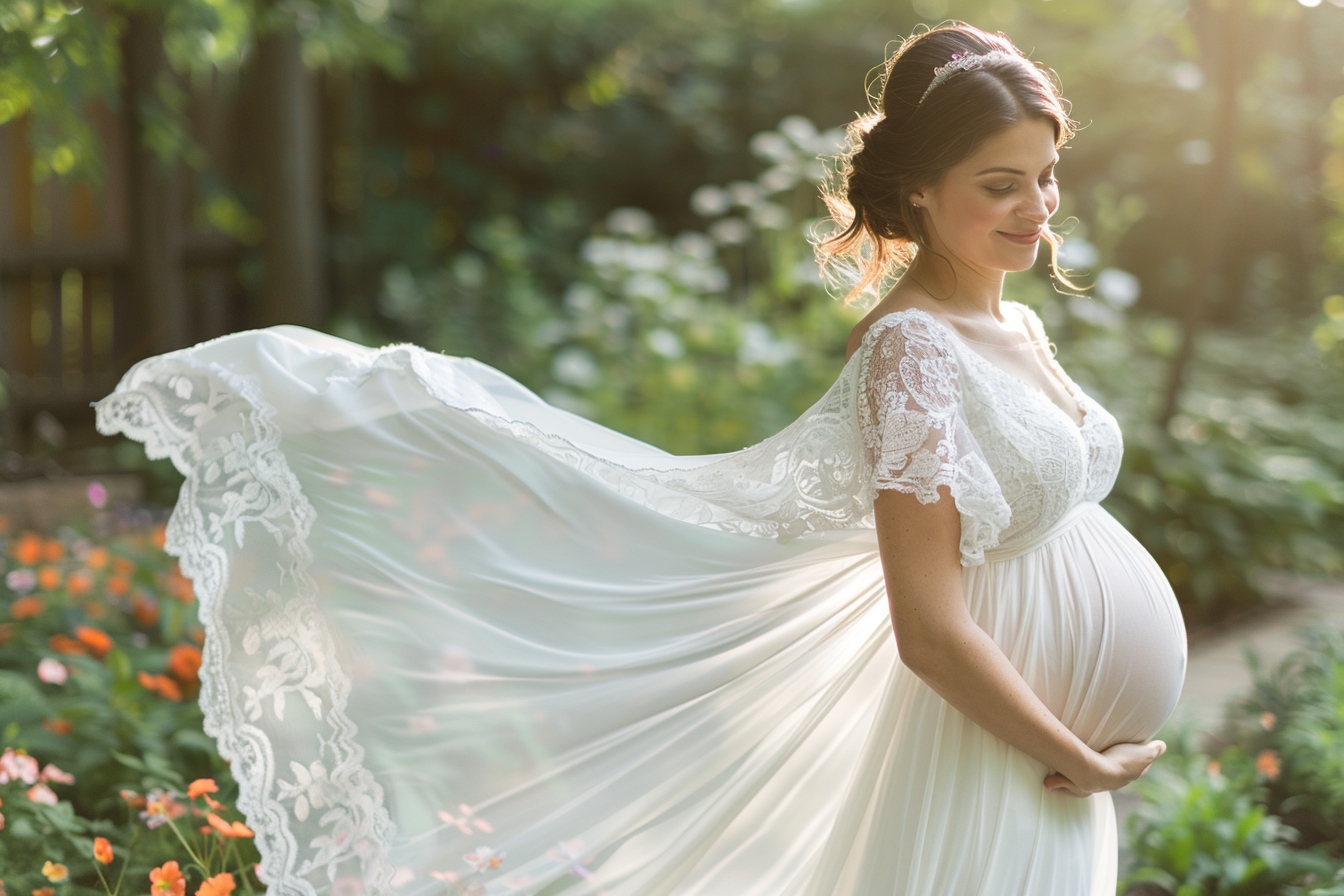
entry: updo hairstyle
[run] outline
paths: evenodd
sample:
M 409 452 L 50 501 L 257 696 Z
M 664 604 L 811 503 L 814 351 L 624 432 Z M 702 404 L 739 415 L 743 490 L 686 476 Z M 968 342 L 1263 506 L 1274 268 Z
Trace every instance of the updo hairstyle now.
M 1072 137 L 1076 126 L 1051 72 L 1027 59 L 1005 35 L 988 33 L 959 20 L 908 37 L 887 61 L 879 85 L 878 108 L 858 118 L 847 127 L 847 148 L 837 156 L 833 183 L 822 188 L 822 197 L 836 227 L 816 244 L 818 260 L 830 279 L 849 287 L 845 303 L 878 289 L 885 279 L 910 266 L 919 251 L 932 251 L 923 217 L 911 201 L 911 194 L 939 183 L 948 170 L 974 153 L 987 139 L 1025 119 L 1045 120 L 1053 126 L 1058 149 Z M 953 73 L 920 101 L 934 77 L 934 69 L 947 64 L 954 54 L 980 54 L 997 50 L 1015 57 L 1010 60 L 987 60 L 981 69 Z M 1073 287 L 1059 269 L 1057 251 L 1063 239 L 1046 227 L 1045 236 L 1051 247 L 1051 270 L 1058 280 Z

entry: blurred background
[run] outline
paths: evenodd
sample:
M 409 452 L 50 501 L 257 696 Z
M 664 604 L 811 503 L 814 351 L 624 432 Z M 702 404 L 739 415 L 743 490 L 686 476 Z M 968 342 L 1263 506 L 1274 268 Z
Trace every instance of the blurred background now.
M 1008 278 L 1007 296 L 1036 306 L 1074 379 L 1122 420 L 1126 466 L 1107 504 L 1162 562 L 1194 627 L 1222 623 L 1263 604 L 1257 569 L 1344 577 L 1344 0 L 277 0 L 147 0 L 79 4 L 80 0 L 0 0 L 0 476 L 14 483 L 128 471 L 132 488 L 168 506 L 181 479 L 136 446 L 96 435 L 90 408 L 135 360 L 240 329 L 295 322 L 372 346 L 403 340 L 494 364 L 553 402 L 679 454 L 733 451 L 776 432 L 822 395 L 841 369 L 848 330 L 861 315 L 824 291 L 805 234 L 822 213 L 816 189 L 845 124 L 864 109 L 883 59 L 912 29 L 954 17 L 1002 32 L 1057 73 L 1082 130 L 1061 156 L 1063 262 L 1088 289 L 1075 297 L 1057 292 L 1044 267 Z
M 822 288 L 806 235 L 822 215 L 817 189 L 846 124 L 866 109 L 883 60 L 914 28 L 956 18 L 1005 34 L 1056 72 L 1082 130 L 1060 156 L 1062 262 L 1087 289 L 1068 295 L 1038 268 L 1008 277 L 1005 294 L 1038 310 L 1069 374 L 1121 420 L 1125 462 L 1105 505 L 1156 557 L 1178 594 L 1192 642 L 1184 699 L 1208 716 L 1237 693 L 1213 742 L 1164 733 L 1172 749 L 1136 793 L 1118 793 L 1126 896 L 1344 896 L 1344 0 L 0 0 L 0 767 L 0 892 L 98 896 L 110 891 L 98 867 L 142 882 L 158 863 L 182 859 L 194 881 L 229 866 L 253 894 L 251 832 L 187 834 L 214 858 L 189 865 L 173 818 L 214 788 L 231 805 L 237 790 L 196 705 L 203 642 L 192 585 L 165 551 L 165 520 L 183 482 L 167 461 L 147 461 L 142 445 L 96 434 L 91 408 L 137 360 L 241 329 L 294 322 L 371 346 L 403 341 L 492 363 L 555 403 L 676 453 L 732 452 L 777 432 L 824 394 L 841 370 L 848 331 L 861 316 Z M 1330 610 L 1300 643 L 1288 632 L 1314 605 Z M 1267 660 L 1243 664 L 1237 652 L 1253 642 Z

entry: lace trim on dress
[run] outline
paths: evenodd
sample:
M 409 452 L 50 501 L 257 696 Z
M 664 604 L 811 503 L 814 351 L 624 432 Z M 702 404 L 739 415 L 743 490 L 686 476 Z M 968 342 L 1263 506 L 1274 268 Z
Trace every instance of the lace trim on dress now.
M 851 365 L 847 365 L 834 386 L 795 422 L 762 442 L 728 454 L 683 458 L 664 453 L 665 467 L 629 467 L 585 449 L 566 438 L 546 431 L 529 422 L 511 418 L 456 385 L 462 380 L 453 367 L 471 361 L 426 351 L 410 343 L 380 348 L 372 357 L 353 362 L 351 371 L 327 376 L 356 384 L 378 369 L 414 374 L 429 393 L 440 401 L 605 483 L 619 493 L 671 517 L 715 529 L 788 542 L 810 532 L 872 526 L 871 496 L 866 502 L 857 459 L 851 447 L 856 444 Z
M 316 586 L 308 571 L 312 557 L 307 540 L 316 514 L 281 452 L 276 415 L 253 382 L 216 364 L 201 364 L 175 352 L 139 363 L 124 376 L 114 393 L 95 404 L 97 430 L 106 436 L 121 433 L 143 443 L 150 459 L 169 458 L 186 479 L 167 528 L 165 550 L 179 559 L 182 572 L 193 581 L 204 631 L 200 700 L 206 733 L 214 737 L 240 788 L 238 807 L 254 822 L 263 879 L 289 882 L 284 895 L 316 896 L 308 877 L 356 873 L 370 892 L 386 892 L 394 871 L 385 858 L 394 831 L 379 785 L 364 765 L 364 753 L 346 709 L 351 683 L 336 661 L 336 650 L 316 602 Z M 248 566 L 248 579 L 259 584 L 225 601 L 231 571 L 258 541 L 282 561 Z M 291 754 L 309 744 L 310 756 L 276 769 L 272 744 L 283 740 Z
M 875 500 L 877 490 L 890 489 L 914 494 L 923 505 L 939 500 L 938 487 L 946 485 L 961 516 L 961 564 L 968 567 L 984 563 L 984 550 L 997 545 L 1013 514 L 996 479 L 970 431 L 962 409 L 959 364 L 945 334 L 917 315 L 895 312 L 872 322 L 856 353 L 859 359 L 857 413 L 867 460 L 870 500 Z

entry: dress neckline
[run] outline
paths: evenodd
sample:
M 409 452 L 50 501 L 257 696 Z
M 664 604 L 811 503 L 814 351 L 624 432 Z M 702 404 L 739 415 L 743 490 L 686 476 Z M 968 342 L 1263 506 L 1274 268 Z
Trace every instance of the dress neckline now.
M 950 334 L 973 357 L 1002 376 L 1036 393 L 1050 406 L 1060 413 L 1076 431 L 1081 432 L 1086 429 L 1094 416 L 1090 407 L 1085 404 L 1086 395 L 1080 390 L 1075 392 L 1067 383 L 1063 383 L 1065 390 L 1074 400 L 1078 411 L 1082 416 L 1081 422 L 1074 419 L 1069 412 L 1054 401 L 1041 387 L 1014 374 L 993 363 L 970 346 L 971 340 L 963 339 L 953 327 L 921 308 L 911 307 L 886 313 L 871 323 L 861 339 L 860 347 L 851 358 L 857 357 L 863 345 L 880 323 L 892 317 L 912 312 L 930 320 Z M 1011 300 L 1006 300 L 1014 304 L 1021 304 Z

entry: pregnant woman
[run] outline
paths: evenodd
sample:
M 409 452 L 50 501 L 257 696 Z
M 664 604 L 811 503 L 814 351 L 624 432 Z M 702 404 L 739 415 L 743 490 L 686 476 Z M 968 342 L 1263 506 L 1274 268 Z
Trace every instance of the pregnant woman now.
M 1113 896 L 1118 843 L 1110 791 L 1140 776 L 1164 747 L 1151 739 L 1172 712 L 1186 669 L 1185 629 L 1170 586 L 1147 552 L 1098 503 L 1114 485 L 1123 445 L 1116 420 L 1059 368 L 1037 314 L 1000 296 L 1005 272 L 1030 269 L 1059 199 L 1053 169 L 1072 127 L 1053 82 L 1004 38 L 957 23 L 912 36 L 888 62 L 880 111 L 852 126 L 843 182 L 828 198 L 839 226 L 818 248 L 829 269 L 848 259 L 855 295 L 898 272 L 902 276 L 855 329 L 837 382 L 793 424 L 763 442 L 725 455 L 675 456 L 555 407 L 488 365 L 403 344 L 375 350 L 290 325 L 239 333 L 138 363 L 97 407 L 99 430 L 143 440 L 151 457 L 170 457 L 185 477 L 166 543 L 196 587 L 206 632 L 201 703 L 261 852 L 260 878 L 277 894 L 603 894 L 623 896 Z

